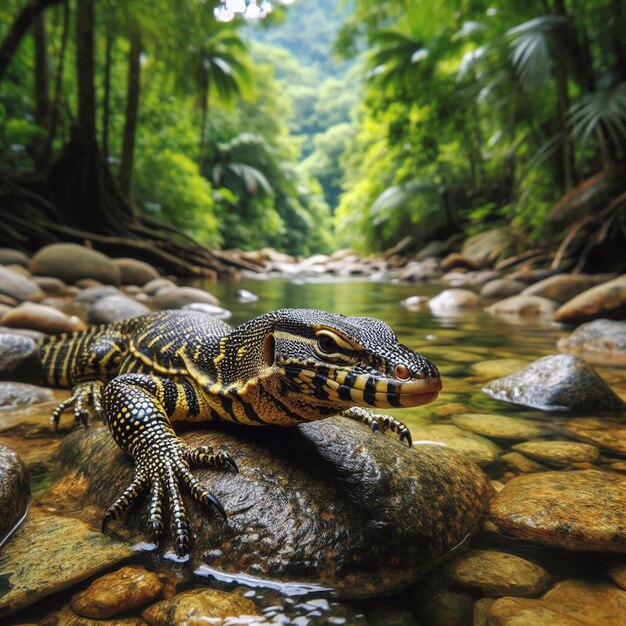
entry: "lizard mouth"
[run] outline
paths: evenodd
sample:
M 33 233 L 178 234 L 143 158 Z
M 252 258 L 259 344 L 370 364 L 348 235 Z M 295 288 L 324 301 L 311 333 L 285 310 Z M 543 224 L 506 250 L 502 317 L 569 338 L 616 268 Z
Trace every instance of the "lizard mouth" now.
M 406 407 L 414 407 L 427 404 L 435 400 L 443 386 L 439 376 L 429 378 L 412 380 L 404 382 L 391 379 L 379 382 L 376 387 L 375 396 L 375 404 L 371 405 L 381 408 Z M 356 394 L 363 394 L 363 398 L 369 405 L 372 398 L 367 398 L 367 383 L 363 388 L 355 387 Z

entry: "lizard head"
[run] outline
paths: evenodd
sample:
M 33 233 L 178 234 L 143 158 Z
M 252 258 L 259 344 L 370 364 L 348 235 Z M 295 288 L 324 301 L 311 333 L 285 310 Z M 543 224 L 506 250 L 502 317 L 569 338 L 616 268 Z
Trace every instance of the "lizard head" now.
M 427 359 L 400 343 L 390 326 L 378 319 L 366 317 L 350 317 L 309 309 L 285 309 L 274 313 L 273 329 L 266 336 L 263 347 L 266 376 L 278 378 L 283 398 L 292 405 L 310 406 L 329 411 L 355 406 L 381 408 L 418 406 L 433 401 L 442 387 L 438 369 Z

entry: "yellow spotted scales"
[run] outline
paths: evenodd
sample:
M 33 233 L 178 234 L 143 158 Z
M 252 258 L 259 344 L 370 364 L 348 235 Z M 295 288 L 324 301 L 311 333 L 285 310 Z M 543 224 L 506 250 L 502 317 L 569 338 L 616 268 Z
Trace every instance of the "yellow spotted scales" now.
M 87 404 L 104 417 L 117 444 L 134 459 L 135 479 L 104 515 L 103 530 L 145 491 L 149 491 L 149 526 L 152 542 L 159 546 L 164 533 L 163 506 L 166 502 L 176 552 L 182 557 L 190 551 L 190 535 L 180 486 L 184 485 L 196 501 L 215 507 L 223 517 L 227 516 L 217 499 L 199 483 L 190 470 L 195 466 L 238 469 L 230 455 L 204 447 L 190 447 L 174 433 L 171 422 L 223 420 L 249 426 L 272 425 L 289 426 L 339 414 L 365 423 L 375 430 L 394 432 L 411 445 L 410 431 L 396 418 L 371 412 L 367 407 L 380 408 L 417 406 L 434 400 L 442 386 L 437 367 L 399 342 L 390 327 L 379 319 L 346 317 L 310 309 L 281 309 L 255 318 L 234 329 L 204 313 L 185 311 L 163 311 L 107 326 L 95 326 L 84 332 L 52 336 L 39 341 L 46 385 L 74 389 L 70 398 L 59 405 L 52 417 L 56 426 L 64 409 L 72 405 L 77 423 L 88 424 Z

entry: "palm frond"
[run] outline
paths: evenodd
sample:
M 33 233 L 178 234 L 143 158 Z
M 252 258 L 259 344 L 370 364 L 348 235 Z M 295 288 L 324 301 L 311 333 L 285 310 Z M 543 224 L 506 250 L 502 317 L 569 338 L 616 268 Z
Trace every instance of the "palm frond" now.
M 601 89 L 585 95 L 569 109 L 574 133 L 581 137 L 583 142 L 598 131 L 607 135 L 615 145 L 623 145 L 626 141 L 626 82 L 622 82 L 612 89 Z

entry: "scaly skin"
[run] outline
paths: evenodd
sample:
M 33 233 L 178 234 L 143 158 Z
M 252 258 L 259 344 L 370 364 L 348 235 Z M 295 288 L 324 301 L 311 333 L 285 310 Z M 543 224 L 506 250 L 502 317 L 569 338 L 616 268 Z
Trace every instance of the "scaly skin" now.
M 117 444 L 135 460 L 135 480 L 109 508 L 103 522 L 103 532 L 109 522 L 122 514 L 144 491 L 149 490 L 149 525 L 152 541 L 159 546 L 163 536 L 163 503 L 167 503 L 176 552 L 182 557 L 190 552 L 190 534 L 180 487 L 182 483 L 198 502 L 215 507 L 224 518 L 226 514 L 218 501 L 198 482 L 189 469 L 194 466 L 237 469 L 234 461 L 224 452 L 188 446 L 173 430 L 172 422 L 222 420 L 250 426 L 273 425 L 290 426 L 339 414 L 367 424 L 374 430 L 394 432 L 411 446 L 410 430 L 396 418 L 371 412 L 370 408 L 411 407 L 434 401 L 442 385 L 435 365 L 398 342 L 390 326 L 375 318 L 351 318 L 310 309 L 284 309 L 260 316 L 234 329 L 202 313 L 187 311 L 162 311 L 109 326 L 96 326 L 85 332 L 52 336 L 39 342 L 46 385 L 75 388 L 71 398 L 60 405 L 52 416 L 56 426 L 64 410 L 73 404 L 76 421 L 87 425 L 86 404 L 90 402 L 97 413 L 102 413 Z

